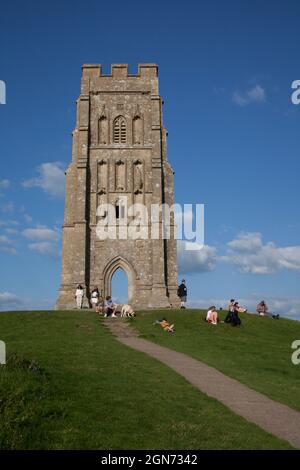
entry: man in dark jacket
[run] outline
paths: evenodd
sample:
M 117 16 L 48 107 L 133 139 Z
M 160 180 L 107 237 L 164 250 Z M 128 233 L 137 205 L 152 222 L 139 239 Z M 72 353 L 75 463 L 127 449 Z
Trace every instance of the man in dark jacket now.
M 182 309 L 186 309 L 185 304 L 187 300 L 187 288 L 185 284 L 185 281 L 184 278 L 178 288 L 177 293 L 178 297 L 180 298 L 181 304 L 180 308 Z

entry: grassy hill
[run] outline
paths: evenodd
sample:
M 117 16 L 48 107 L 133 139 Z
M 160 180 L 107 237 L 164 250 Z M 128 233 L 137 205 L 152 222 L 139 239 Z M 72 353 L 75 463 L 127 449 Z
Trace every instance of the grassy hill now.
M 6 341 L 8 356 L 7 366 L 0 366 L 0 449 L 233 449 L 288 449 L 289 445 L 272 436 L 235 414 L 219 403 L 201 393 L 174 372 L 155 360 L 121 345 L 104 327 L 103 320 L 92 312 L 12 312 L 0 314 L 0 339 Z M 243 330 L 228 329 L 222 334 L 220 324 L 212 332 L 199 318 L 199 312 L 181 312 L 167 312 L 168 317 L 174 318 L 177 328 L 176 334 L 169 336 L 152 325 L 153 319 L 163 314 L 157 312 L 138 317 L 133 323 L 153 340 L 175 348 L 184 349 L 187 337 L 191 340 L 190 354 L 194 355 L 198 343 L 201 359 L 209 361 L 220 356 L 221 340 L 223 341 L 223 355 L 227 357 L 229 350 L 237 350 L 238 342 L 244 355 L 248 345 L 261 344 L 260 327 L 256 327 L 258 338 L 251 318 Z M 284 352 L 285 337 L 290 338 L 294 322 L 281 321 L 271 326 L 273 333 L 269 340 L 276 338 L 279 348 Z M 232 370 L 239 369 L 240 358 L 230 353 Z M 274 374 L 268 368 L 276 369 L 277 364 L 268 357 L 266 373 Z M 286 379 L 284 362 L 280 362 L 278 377 Z M 276 337 L 274 328 L 282 330 Z M 250 347 L 249 356 L 253 354 L 254 345 Z M 243 336 L 243 331 L 248 331 L 247 336 Z M 262 319 L 262 325 L 268 322 Z
M 141 314 L 134 320 L 134 324 L 145 338 L 165 346 L 187 354 L 208 364 L 254 389 L 272 398 L 300 411 L 300 366 L 293 365 L 291 361 L 292 350 L 291 345 L 293 341 L 300 338 L 300 322 L 285 319 L 275 320 L 271 318 L 248 314 L 240 314 L 243 326 L 234 328 L 227 324 L 210 325 L 203 321 L 206 312 L 202 310 L 192 310 L 165 311 Z M 159 327 L 153 327 L 153 321 L 164 315 L 171 323 L 175 323 L 176 332 L 172 335 L 168 335 Z M 221 313 L 219 318 L 224 319 L 226 313 Z

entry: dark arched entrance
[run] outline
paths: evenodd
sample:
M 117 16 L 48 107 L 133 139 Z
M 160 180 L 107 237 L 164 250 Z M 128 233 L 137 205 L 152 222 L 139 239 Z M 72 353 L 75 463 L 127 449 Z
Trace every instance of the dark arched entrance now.
M 128 281 L 128 303 L 133 305 L 135 298 L 137 276 L 135 271 L 129 262 L 125 258 L 118 256 L 109 262 L 105 268 L 103 274 L 103 288 L 105 296 L 110 295 L 111 297 L 113 293 L 112 290 L 112 278 L 114 274 L 118 269 L 122 269 L 126 273 Z

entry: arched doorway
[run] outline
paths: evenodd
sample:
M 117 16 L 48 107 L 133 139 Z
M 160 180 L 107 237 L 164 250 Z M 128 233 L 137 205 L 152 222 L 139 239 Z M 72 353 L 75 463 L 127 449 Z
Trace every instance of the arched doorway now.
M 112 276 L 111 283 L 111 294 L 113 298 L 114 302 L 118 303 L 119 304 L 127 304 L 128 302 L 128 278 L 126 273 L 123 268 L 119 267 L 114 271 L 114 272 Z
M 138 277 L 135 270 L 129 262 L 123 257 L 117 256 L 108 263 L 104 269 L 102 277 L 103 281 L 101 283 L 103 286 L 104 294 L 105 296 L 110 295 L 112 296 L 112 278 L 115 272 L 119 269 L 123 270 L 126 273 L 128 281 L 128 303 L 133 304 L 135 300 L 136 296 L 136 288 Z

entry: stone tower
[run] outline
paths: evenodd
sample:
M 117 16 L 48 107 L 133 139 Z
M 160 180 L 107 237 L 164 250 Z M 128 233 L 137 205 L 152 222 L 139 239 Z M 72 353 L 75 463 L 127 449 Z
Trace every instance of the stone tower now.
M 96 229 L 99 218 L 103 217 L 97 209 L 99 205 L 109 203 L 116 208 L 116 225 L 120 224 L 120 201 L 126 200 L 128 204 L 144 204 L 150 212 L 151 204 L 166 204 L 172 206 L 174 193 L 172 168 L 167 160 L 167 133 L 162 121 L 162 101 L 158 89 L 158 67 L 154 64 L 139 64 L 137 76 L 129 74 L 127 65 L 113 63 L 110 75 L 101 74 L 101 65 L 82 65 L 81 93 L 77 101 L 77 119 L 73 137 L 72 161 L 66 172 L 65 216 L 63 231 L 62 271 L 60 292 L 56 308 L 63 309 L 74 308 L 74 294 L 77 284 L 82 284 L 86 291 L 87 297 L 94 286 L 98 286 L 104 295 L 111 295 L 111 279 L 117 269 L 122 268 L 128 276 L 128 302 L 135 308 L 148 308 L 178 306 L 176 238 L 164 239 L 161 235 L 156 239 L 149 238 L 133 239 L 99 239 Z M 174 231 L 174 221 L 171 217 L 170 229 Z M 161 216 L 158 223 L 160 229 L 162 221 Z

